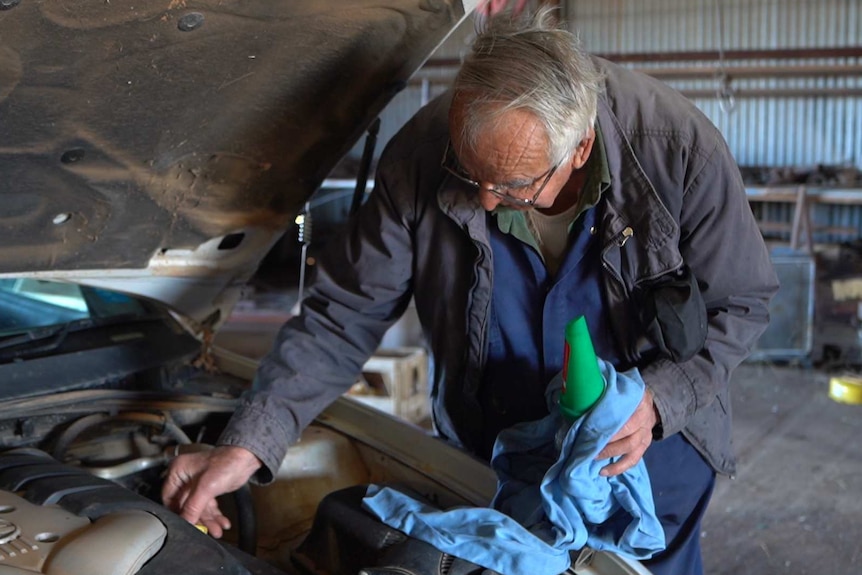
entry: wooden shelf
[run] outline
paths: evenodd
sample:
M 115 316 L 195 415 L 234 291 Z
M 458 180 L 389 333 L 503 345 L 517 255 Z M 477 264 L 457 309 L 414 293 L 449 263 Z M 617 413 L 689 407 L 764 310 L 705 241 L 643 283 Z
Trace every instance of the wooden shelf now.
M 862 188 L 823 187 L 803 185 L 786 185 L 784 186 L 756 187 L 746 187 L 749 202 L 769 202 L 794 204 L 794 213 L 792 223 L 760 221 L 758 223 L 762 232 L 773 231 L 790 231 L 790 249 L 799 250 L 801 246 L 810 254 L 813 250 L 812 230 L 810 207 L 815 204 L 842 205 L 862 205 Z M 817 230 L 835 233 L 858 234 L 858 229 L 832 228 Z

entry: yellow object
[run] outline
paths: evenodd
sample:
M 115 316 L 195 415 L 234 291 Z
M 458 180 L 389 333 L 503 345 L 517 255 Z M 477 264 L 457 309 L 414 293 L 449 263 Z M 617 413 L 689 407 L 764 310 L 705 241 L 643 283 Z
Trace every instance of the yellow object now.
M 202 524 L 195 524 L 195 527 L 203 533 L 206 534 L 208 534 L 208 528 Z
M 830 378 L 829 397 L 838 402 L 855 405 L 862 405 L 862 377 L 847 375 L 843 376 L 835 377 Z

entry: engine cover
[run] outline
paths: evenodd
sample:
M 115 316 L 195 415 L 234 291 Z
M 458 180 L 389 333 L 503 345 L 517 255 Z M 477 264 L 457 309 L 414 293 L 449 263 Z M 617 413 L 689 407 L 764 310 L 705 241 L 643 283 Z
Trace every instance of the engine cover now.
M 110 481 L 93 476 L 82 469 L 60 463 L 44 452 L 31 449 L 19 449 L 0 453 L 0 575 L 28 575 L 36 572 L 51 575 L 151 575 L 220 573 L 226 575 L 275 575 L 283 573 L 251 556 L 207 536 L 166 508 Z
M 153 515 L 139 510 L 120 511 L 103 516 L 96 522 L 74 515 L 54 505 L 35 505 L 10 492 L 2 491 L 0 497 L 0 575 L 33 572 L 49 574 L 60 573 L 67 575 L 109 575 L 115 573 L 134 574 L 161 549 L 167 534 L 165 526 Z

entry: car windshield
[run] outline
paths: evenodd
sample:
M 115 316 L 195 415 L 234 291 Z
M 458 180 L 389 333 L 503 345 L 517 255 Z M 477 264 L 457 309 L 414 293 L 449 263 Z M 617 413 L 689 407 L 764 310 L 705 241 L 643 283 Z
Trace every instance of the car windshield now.
M 147 309 L 142 302 L 127 295 L 102 289 L 61 282 L 43 280 L 32 278 L 0 278 L 0 338 L 29 333 L 35 330 L 60 326 L 84 320 L 98 320 L 125 317 L 139 317 L 147 314 Z

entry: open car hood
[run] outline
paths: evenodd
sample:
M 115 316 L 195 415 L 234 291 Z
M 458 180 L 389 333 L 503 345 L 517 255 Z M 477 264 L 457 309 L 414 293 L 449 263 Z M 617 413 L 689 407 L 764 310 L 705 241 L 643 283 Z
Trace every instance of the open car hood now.
M 474 6 L 455 0 L 104 0 L 0 0 L 0 268 L 0 276 L 28 276 L 75 281 L 158 299 L 197 324 L 221 322 L 258 265 L 324 178 L 419 66 Z

